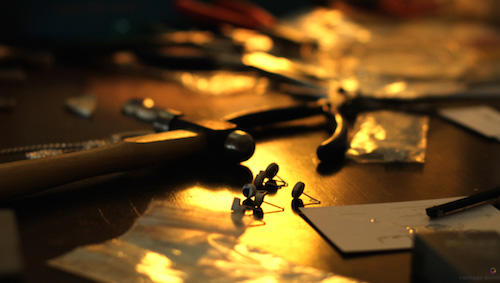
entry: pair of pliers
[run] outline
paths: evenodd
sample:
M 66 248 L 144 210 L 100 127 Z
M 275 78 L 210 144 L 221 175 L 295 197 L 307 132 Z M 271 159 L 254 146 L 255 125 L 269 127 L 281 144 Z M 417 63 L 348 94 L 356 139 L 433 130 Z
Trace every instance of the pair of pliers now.
M 210 153 L 215 154 L 223 160 L 229 160 L 233 162 L 239 162 L 249 159 L 253 154 L 255 147 L 254 139 L 242 129 L 321 114 L 327 116 L 334 134 L 317 148 L 318 159 L 323 160 L 335 159 L 343 156 L 346 148 L 346 128 L 340 115 L 328 102 L 320 101 L 313 102 L 281 107 L 269 107 L 238 113 L 227 117 L 223 120 L 193 120 L 178 113 L 165 111 L 159 115 L 156 124 L 160 132 L 141 136 L 127 138 L 119 142 L 92 149 L 38 159 L 11 162 L 0 164 L 0 200 L 5 200 L 41 192 L 55 186 L 90 177 L 170 162 L 182 158 Z

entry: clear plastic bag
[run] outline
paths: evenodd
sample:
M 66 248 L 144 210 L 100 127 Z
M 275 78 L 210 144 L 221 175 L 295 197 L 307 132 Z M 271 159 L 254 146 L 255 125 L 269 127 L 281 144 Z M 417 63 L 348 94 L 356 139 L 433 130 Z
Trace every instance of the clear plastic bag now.
M 174 207 L 165 202 L 155 202 L 147 213 L 141 217 L 130 231 L 118 238 L 99 244 L 82 247 L 48 262 L 52 266 L 96 280 L 106 282 L 360 282 L 352 279 L 311 268 L 292 264 L 276 256 L 240 243 L 237 237 L 244 231 L 245 225 L 236 227 L 231 219 L 231 212 L 219 212 L 193 207 Z
M 429 118 L 425 116 L 382 110 L 360 114 L 357 118 L 354 127 L 350 147 L 347 151 L 347 157 L 356 161 L 364 163 L 373 162 L 412 162 L 423 163 L 425 160 L 425 156 L 427 141 L 427 133 L 429 125 Z

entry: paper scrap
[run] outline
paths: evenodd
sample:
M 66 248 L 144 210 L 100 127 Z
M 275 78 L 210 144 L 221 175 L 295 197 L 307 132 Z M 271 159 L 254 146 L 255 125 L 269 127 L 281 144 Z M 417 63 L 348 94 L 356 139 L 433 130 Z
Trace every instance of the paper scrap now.
M 90 118 L 93 114 L 95 110 L 96 106 L 96 99 L 95 95 L 91 94 L 81 96 L 77 97 L 71 97 L 67 99 L 65 103 L 69 110 L 78 115 L 85 118 Z
M 459 198 L 445 198 L 428 200 L 370 204 L 327 207 L 318 207 L 300 208 L 304 215 L 322 234 L 343 252 L 348 253 L 406 249 L 412 249 L 413 235 L 417 232 L 452 231 L 483 230 L 492 230 L 500 232 L 500 211 L 490 204 L 486 204 L 451 215 L 431 220 L 426 214 L 425 209 L 432 206 L 448 202 Z
M 470 129 L 484 136 L 500 141 L 500 112 L 492 107 L 486 106 L 474 106 L 470 107 L 450 108 L 444 108 L 439 111 L 440 115 L 452 121 Z

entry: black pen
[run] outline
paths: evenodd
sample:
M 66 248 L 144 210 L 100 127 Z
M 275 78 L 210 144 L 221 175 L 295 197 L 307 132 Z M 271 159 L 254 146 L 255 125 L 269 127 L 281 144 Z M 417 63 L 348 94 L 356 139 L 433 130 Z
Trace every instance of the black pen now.
M 430 218 L 434 218 L 444 216 L 453 212 L 467 208 L 467 207 L 491 200 L 500 196 L 500 186 L 496 187 L 496 188 L 478 193 L 464 198 L 453 201 L 443 204 L 427 208 L 426 209 L 426 213 Z

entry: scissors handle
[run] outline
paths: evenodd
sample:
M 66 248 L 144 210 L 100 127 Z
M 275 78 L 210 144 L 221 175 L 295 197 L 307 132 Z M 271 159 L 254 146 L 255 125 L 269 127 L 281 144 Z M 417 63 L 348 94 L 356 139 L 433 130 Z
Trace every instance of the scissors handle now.
M 198 153 L 206 149 L 207 145 L 207 140 L 204 134 L 183 130 L 172 131 L 125 139 L 124 141 L 88 150 L 32 160 L 25 160 L 0 164 L 0 200 L 5 200 L 41 192 L 52 187 L 94 176 L 123 171 L 170 161 Z

